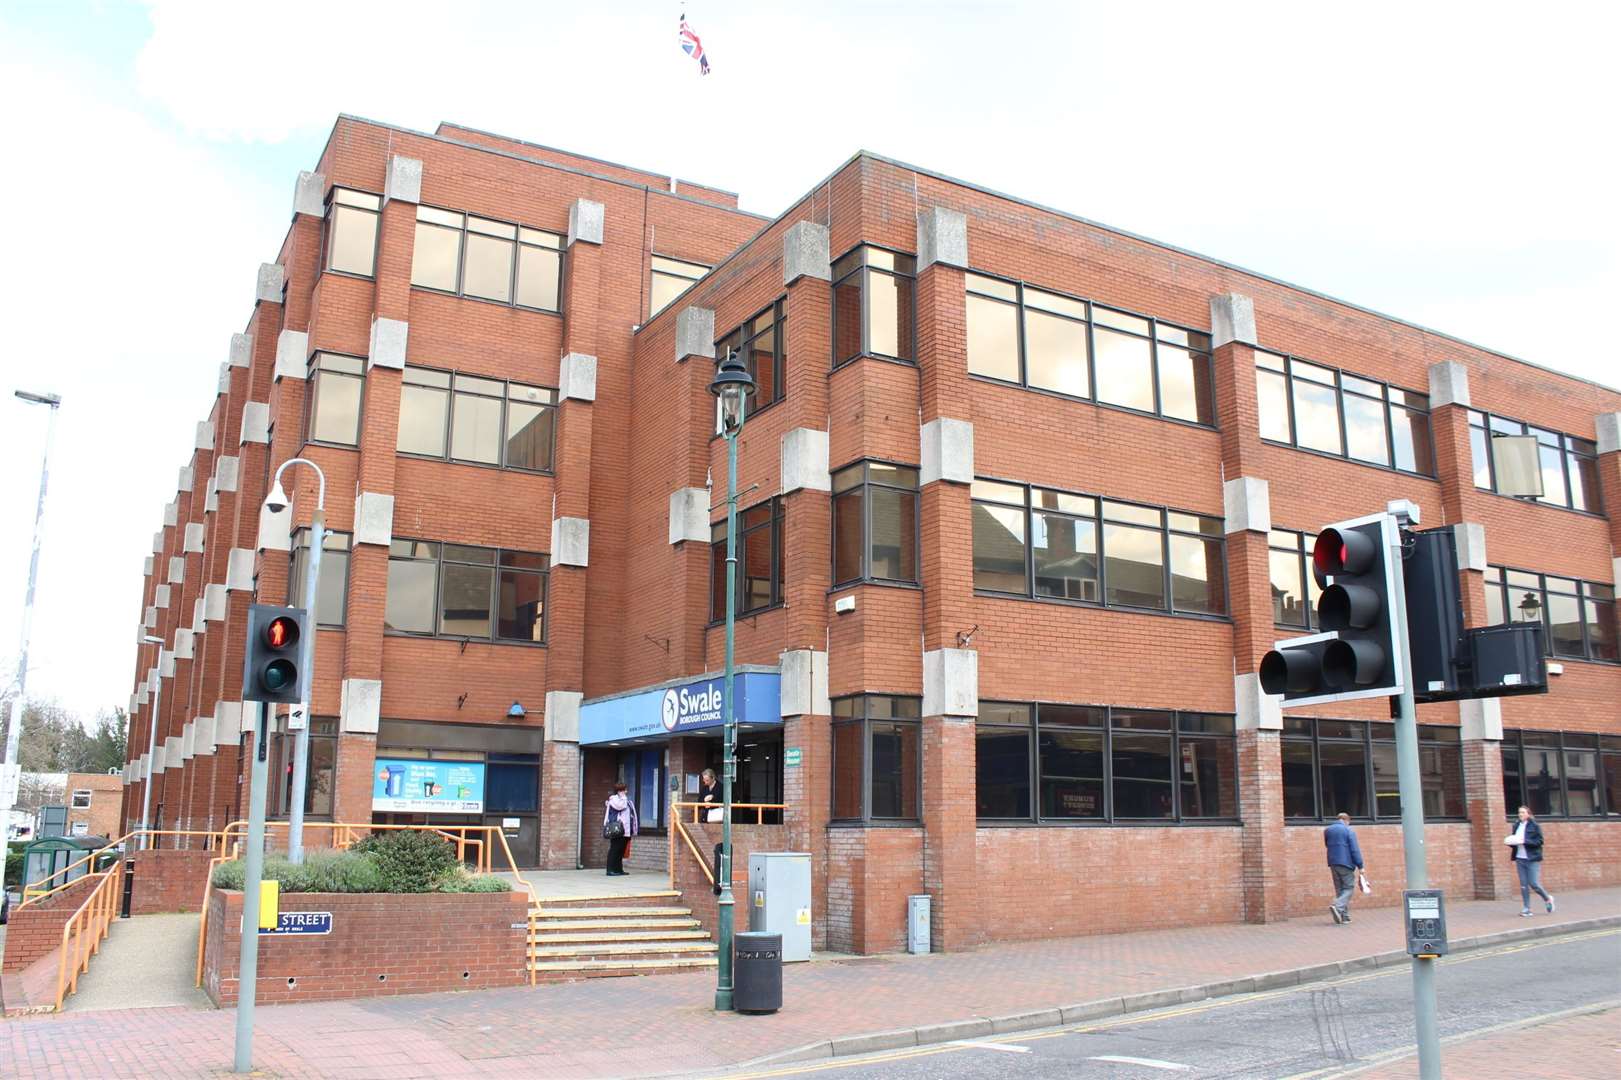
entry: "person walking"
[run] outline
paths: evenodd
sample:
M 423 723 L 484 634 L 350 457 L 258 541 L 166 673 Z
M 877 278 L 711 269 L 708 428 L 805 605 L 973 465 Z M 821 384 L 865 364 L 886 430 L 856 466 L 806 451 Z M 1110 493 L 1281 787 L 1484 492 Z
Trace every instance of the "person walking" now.
M 609 849 L 606 871 L 606 876 L 628 876 L 623 863 L 632 838 L 639 833 L 639 818 L 633 802 L 629 797 L 626 783 L 621 781 L 614 784 L 614 793 L 605 801 L 604 835 L 609 841 Z
M 1364 864 L 1355 832 L 1351 829 L 1349 813 L 1340 812 L 1337 821 L 1329 825 L 1324 832 L 1327 861 L 1337 896 L 1330 906 L 1331 915 L 1337 924 L 1350 923 L 1349 903 L 1355 890 L 1357 874 L 1363 869 Z
M 1521 917 L 1532 916 L 1529 904 L 1530 893 L 1534 891 L 1544 900 L 1546 912 L 1552 913 L 1556 910 L 1555 899 L 1542 887 L 1541 880 L 1544 841 L 1542 830 L 1527 806 L 1518 807 L 1518 821 L 1515 831 L 1503 841 L 1511 847 L 1513 861 L 1517 871 L 1522 899 Z

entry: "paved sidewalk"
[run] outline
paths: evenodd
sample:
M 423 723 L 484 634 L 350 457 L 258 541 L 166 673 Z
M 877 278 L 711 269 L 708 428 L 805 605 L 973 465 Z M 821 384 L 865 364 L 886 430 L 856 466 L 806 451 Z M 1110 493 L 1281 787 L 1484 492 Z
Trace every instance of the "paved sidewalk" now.
M 901 1032 L 869 1046 L 909 1045 L 918 1027 L 1047 1011 L 1046 1023 L 1058 1024 L 1064 1007 L 1123 996 L 1188 987 L 1241 980 L 1264 973 L 1337 964 L 1389 952 L 1402 942 L 1398 908 L 1363 909 L 1348 927 L 1312 918 L 1265 926 L 1229 925 L 1023 943 L 949 955 L 834 959 L 792 966 L 785 972 L 785 1009 L 773 1016 L 716 1015 L 712 1010 L 713 978 L 706 974 L 599 980 L 523 989 L 260 1008 L 254 1061 L 263 1071 L 286 1077 L 389 1077 L 545 1076 L 549 1079 L 713 1074 L 727 1067 L 820 1044 L 876 1032 Z M 16 1019 L 0 1025 L 0 1076 L 209 1076 L 230 1065 L 234 1012 L 163 1008 Z M 1557 915 L 1520 919 L 1514 901 L 1452 903 L 1447 911 L 1452 940 L 1621 917 L 1621 888 L 1562 893 Z M 1027 1016 L 1011 1026 L 1035 1026 L 1040 1017 Z M 841 1052 L 856 1052 L 861 1041 L 849 1040 Z
M 1443 1065 L 1449 1075 L 1461 1077 L 1535 1077 L 1541 1080 L 1592 1080 L 1596 1078 L 1621 1076 L 1621 1009 L 1583 1013 L 1542 1024 L 1511 1029 L 1447 1043 L 1442 1049 Z M 1418 1080 L 1417 1057 L 1407 1057 L 1390 1064 L 1340 1075 L 1366 1080 Z

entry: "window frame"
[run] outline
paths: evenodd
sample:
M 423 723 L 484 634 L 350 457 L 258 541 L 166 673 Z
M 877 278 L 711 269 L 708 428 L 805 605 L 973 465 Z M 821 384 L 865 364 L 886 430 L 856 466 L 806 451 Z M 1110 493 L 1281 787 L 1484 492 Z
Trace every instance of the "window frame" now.
M 758 387 L 760 383 L 757 367 L 750 362 L 754 351 L 749 347 L 768 331 L 762 330 L 746 336 L 747 329 L 759 319 L 769 314 L 773 316 L 770 326 L 773 335 L 772 374 L 771 384 L 776 395 L 762 402 L 757 394 L 749 398 L 747 404 L 747 416 L 752 419 L 786 398 L 787 353 L 785 340 L 787 319 L 785 294 L 761 309 L 724 335 L 717 339 L 714 345 L 717 362 L 725 358 L 729 349 L 736 349 Z M 711 438 L 721 437 L 720 404 L 716 401 L 716 424 Z
M 1438 480 L 1435 450 L 1435 439 L 1429 395 L 1317 361 L 1268 349 L 1254 348 L 1255 369 L 1282 376 L 1289 439 L 1284 443 L 1260 433 L 1263 443 L 1327 457 L 1359 465 L 1430 480 Z M 1340 449 L 1337 453 L 1300 444 L 1296 417 L 1294 364 L 1298 362 L 1333 373 L 1332 383 L 1307 378 L 1303 379 L 1308 385 L 1332 389 L 1335 396 L 1335 411 L 1338 419 Z M 1347 393 L 1360 400 L 1378 401 L 1383 409 L 1386 461 L 1382 463 L 1352 456 L 1346 421 L 1345 397 Z M 1428 473 L 1406 469 L 1396 465 L 1395 420 L 1400 413 L 1418 413 L 1426 417 L 1428 456 L 1432 471 Z M 1380 386 L 1380 395 L 1377 399 L 1360 390 L 1345 388 L 1346 377 Z M 1281 369 L 1265 366 L 1261 357 L 1269 357 L 1282 363 Z M 1407 402 L 1415 398 L 1425 401 L 1423 410 Z M 1260 378 L 1257 374 L 1258 409 Z M 1401 401 L 1394 400 L 1392 393 L 1401 395 Z
M 1242 788 L 1239 773 L 1235 714 L 1195 710 L 1148 709 L 1125 706 L 981 699 L 981 706 L 1015 707 L 1026 710 L 1028 723 L 987 722 L 976 717 L 974 728 L 976 741 L 981 730 L 1027 732 L 1030 814 L 1026 817 L 979 817 L 977 813 L 978 776 L 976 771 L 976 827 L 1096 828 L 1101 827 L 1230 827 L 1243 824 Z M 1094 818 L 1048 818 L 1041 813 L 1041 711 L 1052 708 L 1101 710 L 1102 720 L 1099 726 L 1052 725 L 1058 730 L 1101 732 L 1102 787 L 1104 795 L 1103 814 Z M 1132 734 L 1161 734 L 1154 731 L 1115 726 L 1115 713 L 1153 713 L 1170 717 L 1168 733 L 1172 813 L 1166 817 L 1120 817 L 1115 812 L 1114 736 L 1117 731 Z M 1199 741 L 1223 739 L 1232 751 L 1232 800 L 1234 812 L 1231 816 L 1190 816 L 1184 813 L 1181 775 L 1178 771 L 1183 739 Z M 1183 717 L 1221 717 L 1233 723 L 1230 732 L 1183 731 Z
M 69 810 L 91 809 L 94 794 L 93 789 L 73 789 L 70 796 Z M 82 795 L 83 803 L 79 802 Z
M 1488 564 L 1483 576 L 1488 599 L 1492 590 L 1497 591 L 1505 621 L 1489 625 L 1513 625 L 1532 621 L 1516 619 L 1513 614 L 1517 606 L 1509 603 L 1512 594 L 1531 591 L 1525 586 L 1508 584 L 1508 574 L 1523 574 L 1537 578 L 1536 593 L 1539 605 L 1538 623 L 1543 629 L 1544 656 L 1557 662 L 1572 661 L 1616 666 L 1621 664 L 1621 641 L 1611 642 L 1618 655 L 1613 659 L 1595 656 L 1590 622 L 1587 617 L 1589 603 L 1610 605 L 1612 612 L 1611 628 L 1621 628 L 1621 604 L 1615 599 L 1615 585 L 1562 575 L 1553 575 L 1500 564 Z M 1582 655 L 1555 652 L 1550 614 L 1550 593 L 1561 596 L 1575 596 L 1582 634 Z M 1573 594 L 1560 590 L 1550 590 L 1548 583 L 1550 577 L 1575 583 L 1577 591 Z M 1591 592 L 1595 587 L 1610 591 L 1610 597 L 1594 596 Z
M 1512 749 L 1519 757 L 1518 777 L 1520 793 L 1518 799 L 1508 800 L 1505 786 L 1505 820 L 1515 821 L 1519 805 L 1529 805 L 1526 777 L 1524 736 L 1526 732 L 1555 739 L 1554 746 L 1532 746 L 1533 750 L 1553 750 L 1559 762 L 1559 791 L 1562 809 L 1559 813 L 1533 814 L 1539 819 L 1583 821 L 1621 820 L 1621 806 L 1611 806 L 1606 783 L 1606 762 L 1608 758 L 1621 759 L 1621 736 L 1603 733 L 1554 731 L 1534 728 L 1518 729 L 1505 728 L 1498 748 L 1505 755 Z M 1595 795 L 1596 813 L 1588 815 L 1570 814 L 1570 801 L 1567 751 L 1593 753 L 1595 764 Z M 1568 736 L 1595 741 L 1567 746 Z
M 917 365 L 916 258 L 914 254 L 875 244 L 862 242 L 832 261 L 833 274 L 830 289 L 833 299 L 830 309 L 832 324 L 830 338 L 831 372 L 863 358 L 869 358 L 912 366 Z M 905 357 L 873 351 L 870 330 L 872 317 L 870 275 L 875 273 L 887 275 L 910 282 L 909 299 L 911 307 L 910 318 L 906 320 L 910 333 Z M 856 354 L 841 359 L 838 355 L 838 317 L 837 288 L 859 276 L 860 294 L 860 348 Z M 868 253 L 873 251 L 886 254 L 897 264 L 893 267 L 874 266 Z M 905 260 L 909 269 L 900 269 L 900 260 Z M 847 266 L 840 266 L 854 257 L 855 261 Z M 897 306 L 897 318 L 902 315 Z M 899 327 L 896 340 L 899 346 Z
M 736 569 L 739 576 L 735 597 L 740 605 L 746 602 L 746 537 L 763 529 L 770 531 L 772 557 L 770 600 L 767 604 L 751 609 L 738 608 L 736 618 L 752 617 L 783 606 L 785 602 L 785 561 L 783 548 L 785 529 L 786 507 L 784 498 L 778 494 L 738 510 L 737 545 L 738 560 Z M 724 515 L 719 521 L 711 523 L 709 595 L 711 599 L 710 619 L 705 629 L 725 623 L 725 611 L 715 614 L 716 567 L 724 564 L 727 521 Z M 767 523 L 744 527 L 743 520 L 746 514 L 767 505 L 771 510 Z
M 368 358 L 319 349 L 309 359 L 307 384 L 309 388 L 305 396 L 303 415 L 303 442 L 307 445 L 317 445 L 352 450 L 358 449 L 365 418 L 367 372 Z M 360 383 L 360 394 L 356 409 L 354 441 L 339 441 L 315 438 L 314 430 L 318 414 L 317 401 L 322 383 L 325 378 L 352 379 Z M 360 365 L 360 373 L 323 368 L 320 361 L 329 357 L 335 360 L 352 361 Z
M 544 647 L 548 645 L 550 624 L 549 583 L 551 568 L 549 553 L 529 552 L 448 541 L 426 540 L 418 538 L 396 537 L 391 541 L 388 562 L 433 563 L 434 569 L 433 606 L 429 616 L 433 629 L 427 632 L 400 630 L 388 627 L 386 620 L 386 583 L 384 636 L 391 637 L 443 640 L 499 646 Z M 484 567 L 485 563 L 473 563 L 465 559 L 446 558 L 446 546 L 475 549 L 492 553 L 488 565 L 490 578 L 489 636 L 484 637 L 442 633 L 439 629 L 443 618 L 445 565 Z M 541 635 L 539 640 L 499 637 L 500 613 L 500 581 L 503 570 L 535 574 L 540 577 L 540 613 Z M 434 544 L 435 552 L 432 559 L 395 555 L 393 545 L 402 544 Z M 515 555 L 541 559 L 545 565 L 540 569 L 502 565 L 502 555 Z
M 857 817 L 830 817 L 829 825 L 836 827 L 896 827 L 915 828 L 922 825 L 924 808 L 924 749 L 922 707 L 921 698 L 914 695 L 866 692 L 835 697 L 831 700 L 829 729 L 830 815 L 837 804 L 838 770 L 835 729 L 853 726 L 860 730 L 862 751 L 861 814 Z M 873 776 L 873 727 L 874 723 L 909 725 L 916 730 L 915 790 L 913 800 L 915 816 L 875 817 L 872 812 Z M 872 716 L 874 700 L 889 700 L 889 716 Z M 896 715 L 896 706 L 902 702 L 915 712 L 911 715 Z M 840 705 L 852 703 L 849 715 L 840 715 Z
M 876 458 L 861 458 L 832 471 L 830 510 L 831 533 L 830 556 L 830 592 L 861 584 L 921 586 L 921 485 L 920 468 L 916 465 Z M 873 501 L 869 490 L 874 487 L 909 494 L 913 501 L 913 567 L 916 572 L 912 579 L 879 577 L 873 574 Z M 837 553 L 838 527 L 837 506 L 839 496 L 858 489 L 862 491 L 862 509 L 860 572 L 857 577 L 840 580 L 837 571 Z M 871 466 L 876 465 L 912 470 L 917 483 L 908 488 L 872 478 Z M 860 466 L 860 480 L 844 489 L 837 488 L 837 475 Z
M 1595 477 L 1597 473 L 1597 448 L 1594 440 L 1480 409 L 1467 408 L 1467 420 L 1471 436 L 1471 481 L 1474 489 L 1529 504 L 1556 508 L 1592 517 L 1605 517 L 1601 487 L 1595 483 L 1590 489 L 1583 484 L 1583 497 L 1589 506 L 1581 508 L 1574 506 L 1573 459 L 1592 461 Z M 1493 445 L 1497 434 L 1496 425 L 1517 426 L 1521 435 L 1534 435 L 1540 431 L 1557 437 L 1564 502 L 1549 501 L 1547 497 L 1507 495 L 1497 490 L 1497 470 Z M 1483 487 L 1474 482 L 1473 435 L 1475 431 L 1483 431 L 1489 487 Z M 1540 448 L 1543 444 L 1539 440 L 1539 469 L 1540 465 Z
M 445 222 L 429 220 L 427 224 L 443 229 L 456 229 L 458 235 L 456 265 L 456 286 L 453 291 L 415 282 L 408 273 L 409 287 L 448 296 L 543 313 L 561 315 L 565 286 L 567 243 L 564 233 L 489 216 L 422 203 L 418 205 L 413 227 L 423 222 L 419 213 L 423 209 L 460 218 L 460 226 L 452 226 Z M 509 299 L 503 300 L 466 293 L 466 266 L 469 234 L 489 236 L 493 239 L 508 239 L 468 229 L 469 217 L 513 228 L 511 265 L 508 276 Z M 522 247 L 556 252 L 558 261 L 557 284 L 557 307 L 553 308 L 518 303 L 521 254 Z M 555 245 L 525 241 L 525 231 L 555 239 Z
M 1322 759 L 1320 750 L 1321 744 L 1361 746 L 1363 752 L 1364 794 L 1368 814 L 1351 816 L 1353 821 L 1366 824 L 1392 824 L 1400 821 L 1399 803 L 1395 814 L 1381 815 L 1378 808 L 1374 764 L 1374 747 L 1394 745 L 1394 730 L 1389 739 L 1375 735 L 1375 724 L 1391 725 L 1391 721 L 1373 721 L 1327 717 L 1286 717 L 1284 729 L 1280 733 L 1280 742 L 1298 746 L 1309 744 L 1311 749 L 1312 796 L 1315 816 L 1289 815 L 1285 803 L 1285 825 L 1321 826 L 1337 820 L 1338 811 L 1323 806 Z M 1425 822 L 1460 822 L 1468 820 L 1469 796 L 1462 760 L 1461 729 L 1452 725 L 1418 724 L 1420 753 L 1427 746 L 1458 746 L 1456 780 L 1463 807 L 1462 815 L 1425 814 Z M 1361 731 L 1357 737 L 1321 735 L 1320 723 L 1354 723 Z M 1456 737 L 1424 737 L 1429 731 L 1449 731 L 1458 733 Z M 1310 725 L 1306 734 L 1290 728 L 1292 722 Z M 1280 784 L 1282 758 L 1280 745 Z
M 334 185 L 325 193 L 322 234 L 321 273 L 329 273 L 358 280 L 374 281 L 376 276 L 377 259 L 380 249 L 382 195 L 341 185 Z M 332 239 L 340 208 L 358 213 L 371 215 L 373 219 L 372 236 L 371 272 L 365 274 L 332 266 L 333 252 Z M 369 207 L 340 199 L 339 192 L 345 192 L 375 200 L 375 206 Z
M 1012 307 L 1015 313 L 1015 342 L 1018 379 L 1013 381 L 969 370 L 969 377 L 999 385 L 1012 386 L 1068 400 L 1210 430 L 1219 430 L 1220 416 L 1215 390 L 1213 353 L 1210 332 L 1190 328 L 1050 288 L 976 269 L 965 271 L 965 296 L 976 296 Z M 1095 308 L 1148 323 L 1147 335 L 1109 324 L 1103 330 L 1149 341 L 1149 374 L 1153 399 L 1151 411 L 1101 399 L 1098 394 Z M 1032 312 L 1083 325 L 1087 344 L 1086 368 L 1089 394 L 1083 396 L 1032 384 L 1029 377 L 1029 352 L 1027 342 L 1027 315 Z M 1159 353 L 1161 345 L 1204 357 L 1205 385 L 1209 396 L 1210 418 L 1209 422 L 1171 415 L 1165 412 Z M 1084 318 L 1025 303 L 1027 291 L 1047 294 L 1084 306 Z M 1013 287 L 1013 298 L 975 290 L 971 281 L 977 277 Z M 1162 325 L 1168 333 L 1186 335 L 1182 343 L 1161 335 Z M 1193 338 L 1194 334 L 1203 339 L 1202 344 Z
M 1024 591 L 1014 592 L 973 587 L 975 595 L 1029 600 L 1112 610 L 1228 622 L 1232 619 L 1227 537 L 1224 532 L 1193 534 L 1170 526 L 1170 515 L 1177 513 L 1218 523 L 1222 519 L 1189 511 L 988 476 L 976 476 L 973 481 L 1022 488 L 1024 499 Z M 1098 601 L 1043 595 L 1035 591 L 1034 558 L 1033 493 L 1036 489 L 1091 500 L 1094 510 L 1089 520 L 1084 514 L 1063 510 L 1052 511 L 1062 516 L 1094 522 L 1097 549 Z M 1135 525 L 1115 520 L 1112 524 L 1141 529 L 1156 528 L 1160 538 L 1162 607 L 1149 607 L 1110 603 L 1107 563 L 1106 525 L 1111 524 L 1105 515 L 1104 502 L 1157 512 L 1158 526 Z M 1221 543 L 1221 590 L 1225 611 L 1218 614 L 1176 608 L 1171 556 L 1171 536 L 1196 536 Z M 971 507 L 979 504 L 1014 509 L 1014 504 L 976 496 L 970 484 Z
M 698 282 L 711 271 L 714 267 L 650 251 L 649 266 L 648 317 L 649 322 L 664 310 L 672 306 Z M 683 280 L 687 282 L 686 287 L 671 297 L 667 303 L 657 309 L 653 309 L 653 284 L 660 277 L 672 280 Z M 659 268 L 659 260 L 701 269 L 701 273 L 694 277 L 686 277 L 680 273 Z
M 287 592 L 289 605 L 308 608 L 315 616 L 317 629 L 345 630 L 347 625 L 347 598 L 354 547 L 352 532 L 337 530 L 325 530 L 324 535 L 322 565 L 324 574 L 328 565 L 327 560 L 333 550 L 341 550 L 345 557 L 341 597 L 342 609 L 339 623 L 319 622 L 319 603 L 311 607 L 302 595 L 302 575 L 299 571 L 299 553 L 308 549 L 312 530 L 306 526 L 292 531 L 289 548 L 289 572 Z M 326 544 L 336 537 L 342 537 L 346 545 L 340 549 L 327 548 Z
M 403 371 L 425 371 L 449 376 L 446 387 L 429 387 L 444 390 L 446 396 L 443 418 L 443 453 L 437 455 L 399 449 L 396 431 L 395 455 L 422 460 L 537 475 L 554 475 L 556 466 L 556 439 L 558 412 L 561 406 L 558 388 L 506 379 L 502 377 L 408 363 Z M 486 399 L 494 396 L 457 389 L 457 377 L 463 377 L 501 383 L 503 388 L 500 398 L 501 408 L 499 427 L 499 461 L 494 463 L 454 457 L 454 442 L 456 399 L 458 393 Z M 535 469 L 508 463 L 509 439 L 507 435 L 513 387 L 542 391 L 552 400 L 539 403 L 541 408 L 550 410 L 552 414 L 551 431 L 550 464 L 547 468 Z
M 1274 616 L 1274 626 L 1315 632 L 1317 622 L 1315 606 L 1312 594 L 1315 581 L 1311 568 L 1311 545 L 1315 540 L 1314 535 L 1298 530 L 1274 528 L 1268 531 L 1269 579 L 1270 588 L 1270 560 L 1273 553 L 1291 553 L 1291 549 L 1277 544 L 1275 538 L 1284 535 L 1295 536 L 1297 543 L 1292 552 L 1298 563 L 1301 589 L 1302 606 L 1305 616 L 1305 623 L 1281 622 Z

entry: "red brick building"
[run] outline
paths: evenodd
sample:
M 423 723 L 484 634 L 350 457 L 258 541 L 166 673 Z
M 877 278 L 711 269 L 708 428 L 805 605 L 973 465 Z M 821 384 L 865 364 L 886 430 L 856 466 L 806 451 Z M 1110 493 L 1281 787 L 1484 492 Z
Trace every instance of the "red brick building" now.
M 1383 700 L 1283 712 L 1258 687 L 1256 664 L 1275 639 L 1310 632 L 1309 534 L 1404 497 L 1455 534 L 1468 622 L 1542 620 L 1557 669 L 1548 696 L 1420 707 L 1431 880 L 1455 895 L 1507 896 L 1506 819 L 1522 800 L 1536 807 L 1549 836 L 1549 887 L 1621 881 L 1621 681 L 1613 594 L 1621 535 L 1621 394 L 1219 262 L 862 152 L 769 222 L 718 190 L 446 124 L 430 135 L 342 117 L 313 173 L 300 174 L 283 249 L 258 271 L 255 299 L 147 560 L 139 650 L 124 814 L 138 822 L 146 783 L 163 827 L 214 828 L 245 815 L 249 715 L 238 702 L 245 606 L 294 601 L 317 490 L 310 469 L 289 471 L 290 509 L 261 511 L 273 465 L 303 455 L 326 471 L 327 497 L 308 808 L 312 820 L 499 823 L 526 864 L 601 865 L 600 805 L 616 776 L 632 784 L 646 827 L 632 861 L 662 869 L 671 797 L 692 797 L 701 768 L 719 763 L 712 690 L 723 647 L 725 450 L 708 387 L 716 354 L 739 348 L 761 387 L 740 441 L 740 801 L 785 805 L 748 833 L 749 843 L 812 853 L 816 944 L 864 952 L 901 946 L 907 894 L 933 895 L 935 946 L 1173 924 L 1269 919 L 1322 910 L 1326 886 L 1319 827 L 1341 809 L 1354 815 L 1383 901 L 1401 874 L 1391 728 Z M 1510 498 L 1495 433 L 1537 438 L 1543 497 Z M 289 738 L 275 738 L 271 813 L 285 812 Z M 691 880 L 692 855 L 678 844 L 677 877 Z

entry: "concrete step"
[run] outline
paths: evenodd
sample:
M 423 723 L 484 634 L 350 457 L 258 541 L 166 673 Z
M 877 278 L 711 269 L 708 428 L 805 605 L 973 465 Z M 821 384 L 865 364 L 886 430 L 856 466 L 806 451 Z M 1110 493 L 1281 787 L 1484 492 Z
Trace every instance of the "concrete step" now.
M 578 896 L 534 897 L 532 907 L 564 906 L 573 907 L 600 906 L 639 906 L 639 902 L 655 904 L 665 903 L 679 899 L 680 893 L 676 890 L 659 890 L 634 893 L 602 894 Z
M 691 908 L 666 906 L 560 907 L 543 906 L 531 909 L 531 914 L 535 919 L 544 921 L 564 919 L 602 919 L 668 917 L 691 917 Z
M 687 915 L 649 918 L 632 918 L 626 917 L 602 919 L 593 918 L 536 920 L 536 929 L 539 933 L 586 931 L 599 931 L 603 932 L 645 930 L 688 930 L 700 926 L 697 920 Z
M 536 933 L 530 937 L 530 944 L 556 945 L 613 942 L 656 941 L 710 941 L 710 935 L 702 928 L 684 929 L 642 930 L 611 932 L 555 933 Z
M 534 960 L 597 959 L 644 956 L 709 955 L 717 952 L 717 946 L 711 941 L 656 941 L 652 942 L 616 942 L 570 945 L 553 945 L 547 942 L 529 947 L 529 956 Z
M 646 959 L 612 960 L 531 961 L 529 969 L 536 973 L 537 981 L 563 981 L 582 978 L 645 975 L 685 972 L 717 968 L 718 960 L 713 956 L 673 959 Z

